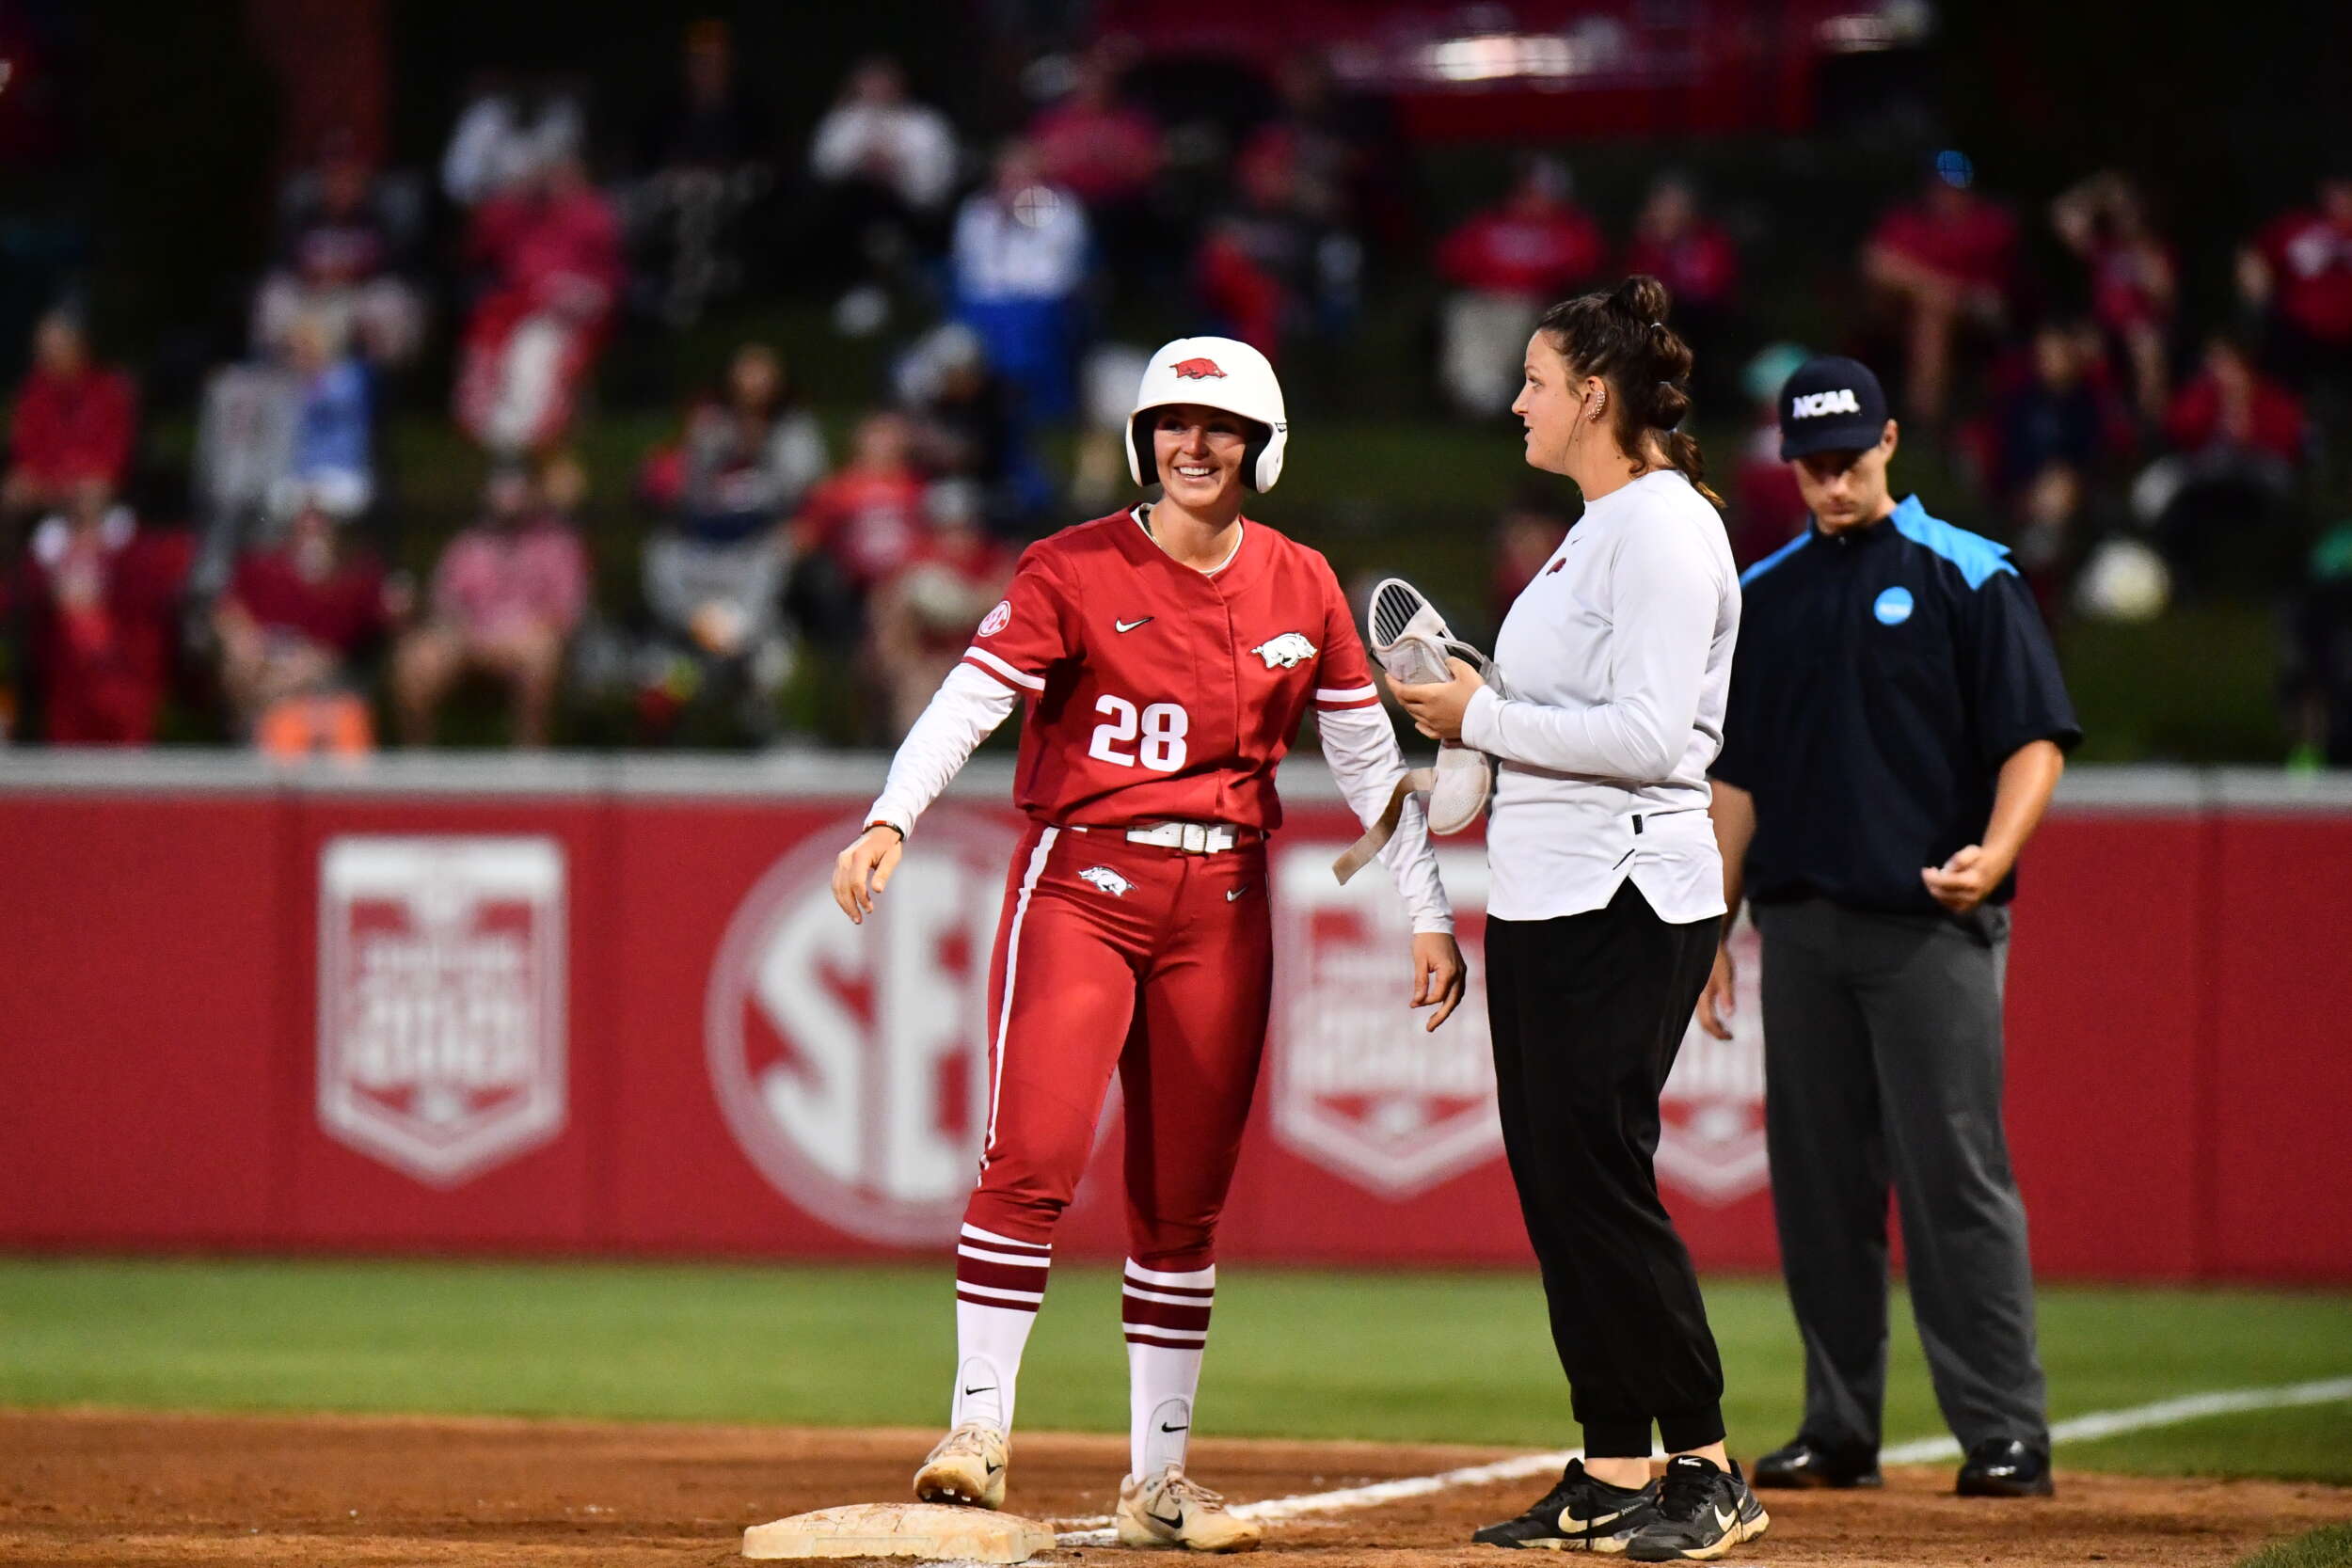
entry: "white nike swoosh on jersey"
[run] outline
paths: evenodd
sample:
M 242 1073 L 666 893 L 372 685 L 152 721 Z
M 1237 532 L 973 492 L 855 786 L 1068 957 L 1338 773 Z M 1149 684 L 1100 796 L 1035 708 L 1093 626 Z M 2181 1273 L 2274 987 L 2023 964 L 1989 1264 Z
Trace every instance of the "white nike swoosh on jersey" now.
M 1129 632 L 1152 621 L 1155 617 L 1148 615 L 1133 621 L 1115 620 L 1115 629 L 1120 633 Z
M 1248 884 L 1243 887 L 1226 892 L 1225 897 L 1229 903 L 1236 900 L 1249 890 Z

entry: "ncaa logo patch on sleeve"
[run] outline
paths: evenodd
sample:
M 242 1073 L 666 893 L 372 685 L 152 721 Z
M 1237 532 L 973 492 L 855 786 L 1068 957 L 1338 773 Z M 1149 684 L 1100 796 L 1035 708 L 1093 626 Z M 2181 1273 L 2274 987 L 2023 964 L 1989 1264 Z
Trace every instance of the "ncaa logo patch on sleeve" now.
M 977 629 L 977 636 L 986 637 L 1001 631 L 1009 625 L 1011 618 L 1011 607 L 1009 599 L 999 602 L 982 620 Z

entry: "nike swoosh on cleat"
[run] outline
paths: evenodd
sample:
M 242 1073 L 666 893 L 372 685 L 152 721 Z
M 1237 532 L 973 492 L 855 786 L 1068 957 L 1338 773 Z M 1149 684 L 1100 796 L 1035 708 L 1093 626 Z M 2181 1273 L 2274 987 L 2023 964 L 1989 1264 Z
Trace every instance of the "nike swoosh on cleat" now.
M 992 1478 L 1004 1468 L 1003 1465 L 998 1462 L 988 1462 L 986 1465 L 986 1474 Z
M 1115 620 L 1115 629 L 1122 634 L 1133 630 L 1153 620 L 1153 616 L 1147 615 L 1131 622 L 1122 619 Z
M 1147 1517 L 1172 1530 L 1182 1528 L 1184 1517 L 1181 1509 L 1172 1517 L 1163 1516 L 1147 1509 L 1143 1512 Z
M 1720 1531 L 1728 1532 L 1735 1527 L 1738 1521 L 1738 1514 L 1736 1511 L 1727 1513 L 1719 1507 L 1714 1510 L 1714 1517 L 1717 1528 Z

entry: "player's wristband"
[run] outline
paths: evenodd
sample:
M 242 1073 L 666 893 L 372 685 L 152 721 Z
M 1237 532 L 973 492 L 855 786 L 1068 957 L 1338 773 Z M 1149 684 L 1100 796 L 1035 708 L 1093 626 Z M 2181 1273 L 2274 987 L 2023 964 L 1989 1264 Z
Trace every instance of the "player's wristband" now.
M 898 834 L 903 844 L 907 836 L 905 831 L 894 823 L 883 819 L 876 819 L 866 823 L 862 831 L 869 832 L 876 828 L 886 828 Z

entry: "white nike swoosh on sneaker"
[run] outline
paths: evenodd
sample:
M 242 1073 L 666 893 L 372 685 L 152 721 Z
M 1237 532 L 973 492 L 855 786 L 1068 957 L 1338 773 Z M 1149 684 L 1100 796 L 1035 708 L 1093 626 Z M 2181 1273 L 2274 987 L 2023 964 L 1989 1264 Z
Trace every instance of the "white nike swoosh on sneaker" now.
M 1153 616 L 1147 615 L 1133 621 L 1115 620 L 1115 627 L 1117 631 L 1123 634 L 1153 620 Z
M 1728 1533 L 1739 1523 L 1737 1511 L 1726 1513 L 1719 1507 L 1714 1510 L 1714 1518 L 1719 1532 Z

